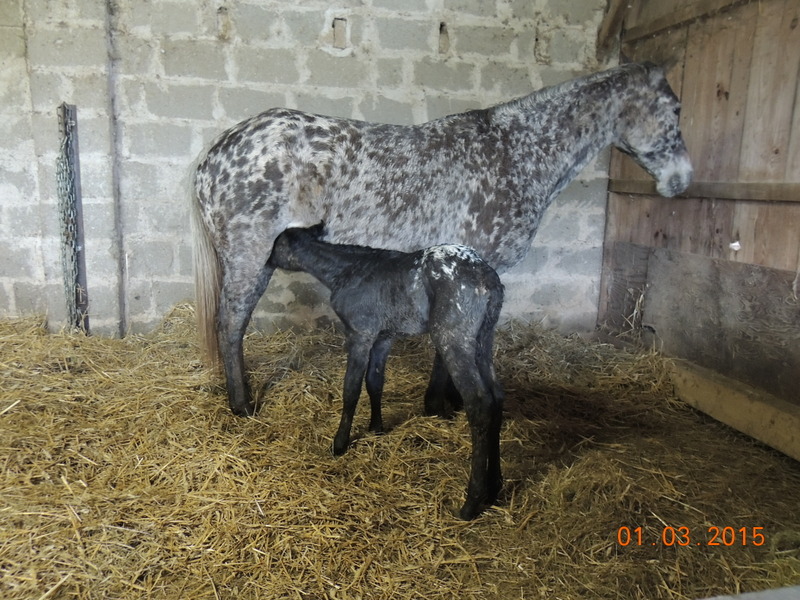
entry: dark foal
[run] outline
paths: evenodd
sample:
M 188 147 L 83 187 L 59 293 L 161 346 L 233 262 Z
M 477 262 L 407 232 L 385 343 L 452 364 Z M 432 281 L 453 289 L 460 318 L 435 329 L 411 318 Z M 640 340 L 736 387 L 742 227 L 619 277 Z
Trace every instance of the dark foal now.
M 381 403 L 385 366 L 393 341 L 397 338 L 429 332 L 442 368 L 435 369 L 425 396 L 425 414 L 445 414 L 445 397 L 463 401 L 471 429 L 472 445 L 471 471 L 466 500 L 460 512 L 461 519 L 473 519 L 487 505 L 495 502 L 502 485 L 499 443 L 503 394 L 496 380 L 492 363 L 493 337 L 503 299 L 503 287 L 496 272 L 470 248 L 456 245 L 442 245 L 411 253 L 321 242 L 325 229 L 321 224 L 307 229 L 289 228 L 276 238 L 268 266 L 309 273 L 330 289 L 332 308 L 344 324 L 347 342 L 348 360 L 344 384 L 342 418 L 332 446 L 334 454 L 342 455 L 349 445 L 352 422 L 364 379 L 371 404 L 370 431 L 382 431 Z M 447 373 L 456 391 L 449 390 Z

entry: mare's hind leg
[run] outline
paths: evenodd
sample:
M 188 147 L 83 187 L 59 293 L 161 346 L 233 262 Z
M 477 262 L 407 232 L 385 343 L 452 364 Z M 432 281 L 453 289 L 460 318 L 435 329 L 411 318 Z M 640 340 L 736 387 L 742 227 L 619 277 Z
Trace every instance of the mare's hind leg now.
M 217 332 L 220 350 L 226 377 L 226 382 L 229 405 L 233 413 L 240 416 L 253 415 L 255 410 L 245 372 L 243 349 L 243 338 L 253 310 L 266 289 L 274 269 L 265 265 L 263 260 L 258 268 L 244 269 L 224 268 L 219 306 L 217 316 Z

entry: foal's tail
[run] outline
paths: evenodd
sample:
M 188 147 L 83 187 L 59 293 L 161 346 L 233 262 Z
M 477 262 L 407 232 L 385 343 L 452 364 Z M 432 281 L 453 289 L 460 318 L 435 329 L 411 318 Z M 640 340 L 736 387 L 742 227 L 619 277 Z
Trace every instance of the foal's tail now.
M 192 216 L 193 252 L 197 322 L 200 346 L 205 361 L 208 366 L 218 369 L 220 361 L 219 346 L 216 333 L 216 317 L 219 304 L 221 274 L 218 256 L 207 227 L 200 214 L 200 210 L 195 193 L 193 191 L 191 212 Z

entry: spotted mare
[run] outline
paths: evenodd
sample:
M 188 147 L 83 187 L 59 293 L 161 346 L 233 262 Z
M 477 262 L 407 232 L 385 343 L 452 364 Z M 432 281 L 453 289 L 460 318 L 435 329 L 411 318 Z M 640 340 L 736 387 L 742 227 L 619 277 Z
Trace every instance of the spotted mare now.
M 688 186 L 693 170 L 679 128 L 679 102 L 660 67 L 647 63 L 626 65 L 572 80 L 487 109 L 470 111 L 411 126 L 378 124 L 314 115 L 282 108 L 272 109 L 244 121 L 221 134 L 198 164 L 195 180 L 195 265 L 199 327 L 208 358 L 222 358 L 230 407 L 235 414 L 248 415 L 254 410 L 245 374 L 242 341 L 247 324 L 274 271 L 266 264 L 275 238 L 286 228 L 326 222 L 327 241 L 411 251 L 441 243 L 456 243 L 474 247 L 491 266 L 501 273 L 520 261 L 527 252 L 545 209 L 564 187 L 604 148 L 612 144 L 633 157 L 656 181 L 657 192 L 665 196 L 677 195 Z

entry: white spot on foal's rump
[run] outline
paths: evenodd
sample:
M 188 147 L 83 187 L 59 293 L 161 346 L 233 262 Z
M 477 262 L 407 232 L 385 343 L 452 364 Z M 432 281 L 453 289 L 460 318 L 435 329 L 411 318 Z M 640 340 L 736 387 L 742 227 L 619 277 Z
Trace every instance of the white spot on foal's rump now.
M 482 261 L 480 257 L 475 250 L 470 247 L 454 244 L 446 244 L 431 247 L 425 250 L 423 257 L 423 261 L 428 264 L 433 277 L 437 279 L 444 277 L 449 279 L 453 279 L 455 275 L 455 268 L 457 263 L 473 263 Z

